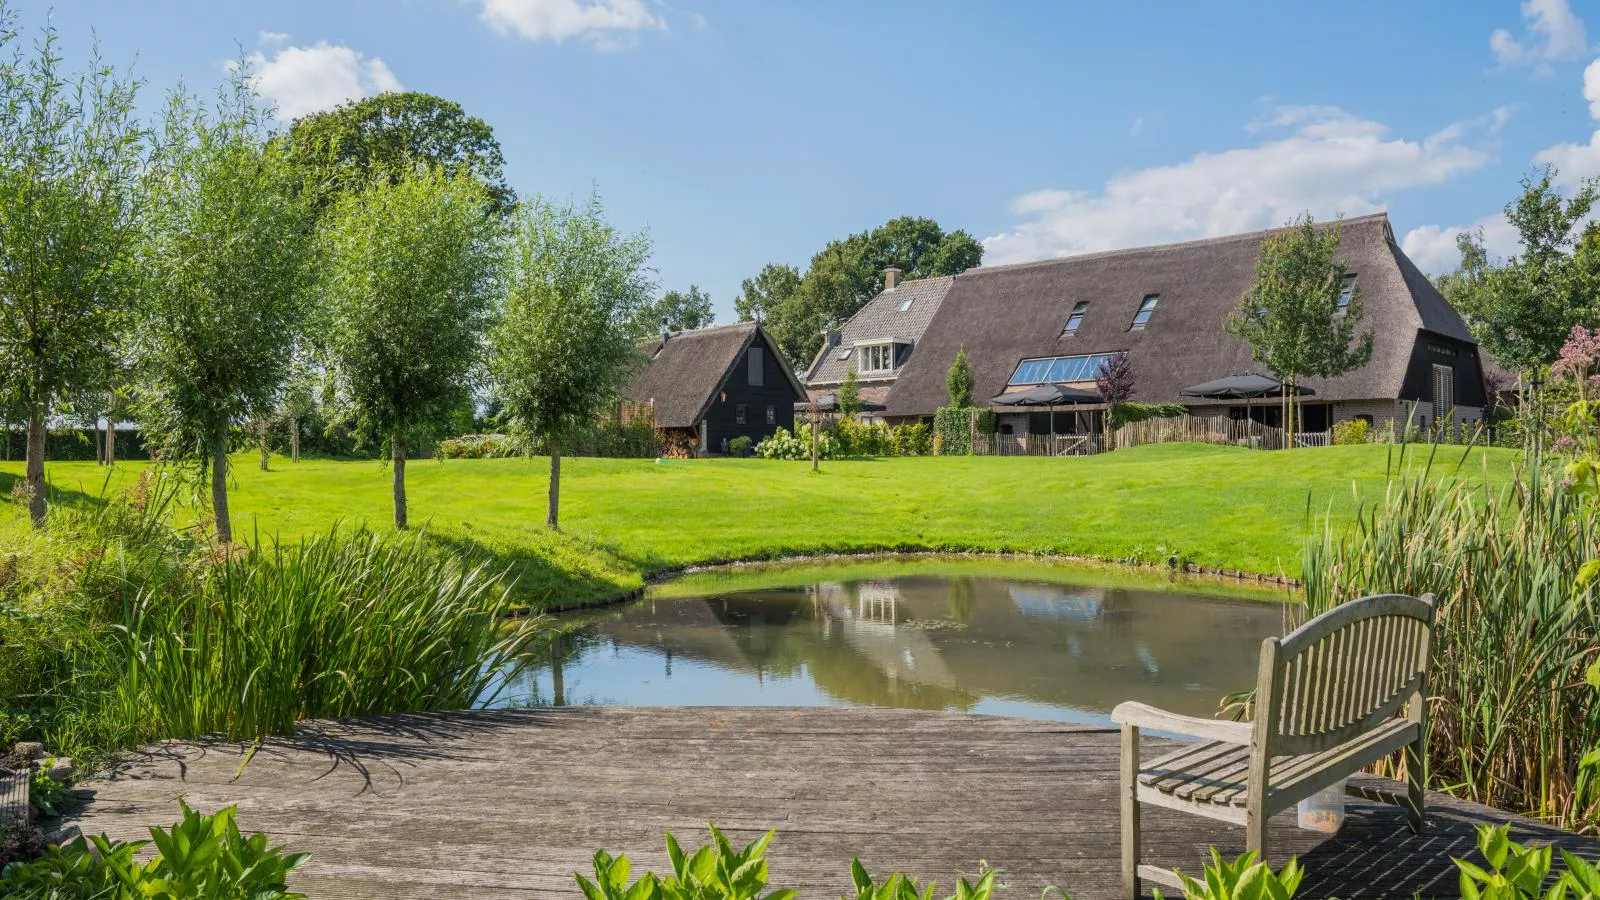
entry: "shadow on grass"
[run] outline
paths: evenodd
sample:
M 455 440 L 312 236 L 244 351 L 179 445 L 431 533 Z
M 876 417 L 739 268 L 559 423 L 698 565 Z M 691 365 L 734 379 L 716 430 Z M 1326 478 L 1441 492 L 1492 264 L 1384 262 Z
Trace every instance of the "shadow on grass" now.
M 46 490 L 48 503 L 53 507 L 64 508 L 76 508 L 93 511 L 102 510 L 116 493 L 109 487 L 109 476 L 100 484 L 98 492 L 92 493 L 82 488 L 69 488 L 50 480 L 47 472 Z M 24 481 L 24 476 L 0 471 L 0 501 L 9 501 L 15 488 Z
M 492 569 L 505 573 L 513 603 L 535 611 L 608 599 L 638 586 L 629 579 L 568 567 L 537 548 L 487 545 L 464 536 L 429 530 L 422 533 L 424 542 L 429 546 L 467 560 L 488 560 Z M 609 557 L 624 566 L 629 562 L 616 557 L 600 548 L 585 548 L 592 555 Z

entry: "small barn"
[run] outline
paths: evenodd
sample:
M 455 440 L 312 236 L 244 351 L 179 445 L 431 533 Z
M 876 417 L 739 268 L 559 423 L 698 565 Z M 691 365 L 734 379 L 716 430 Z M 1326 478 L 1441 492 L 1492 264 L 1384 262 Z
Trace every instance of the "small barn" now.
M 656 426 L 662 433 L 664 449 L 669 455 L 688 456 L 726 453 L 733 439 L 744 435 L 757 443 L 780 428 L 794 429 L 794 404 L 804 400 L 807 393 L 769 335 L 758 323 L 745 322 L 690 331 L 665 333 L 640 347 L 648 360 L 623 393 L 626 399 L 652 407 Z

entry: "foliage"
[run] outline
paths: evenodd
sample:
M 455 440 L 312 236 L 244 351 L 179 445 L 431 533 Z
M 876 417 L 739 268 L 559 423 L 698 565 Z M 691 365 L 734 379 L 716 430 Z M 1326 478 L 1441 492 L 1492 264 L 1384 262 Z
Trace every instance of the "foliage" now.
M 1486 491 L 1467 480 L 1410 477 L 1392 482 L 1379 500 L 1370 504 L 1347 532 L 1330 524 L 1308 545 L 1304 567 L 1308 616 L 1372 592 L 1433 593 L 1438 597 L 1430 690 L 1433 696 L 1428 771 L 1433 784 L 1494 807 L 1525 812 L 1584 832 L 1600 829 L 1600 770 L 1582 763 L 1588 750 L 1600 745 L 1600 692 L 1575 690 L 1600 643 L 1600 592 L 1580 574 L 1600 538 L 1600 520 L 1584 511 L 1579 499 L 1556 482 L 1548 464 L 1537 456 L 1527 461 L 1517 481 L 1501 491 Z
M 852 860 L 851 871 L 852 885 L 855 890 L 855 900 L 932 900 L 936 885 L 930 882 L 926 889 L 920 889 L 913 877 L 897 872 L 892 873 L 880 883 L 875 883 L 858 858 Z M 998 886 L 995 880 L 997 870 L 985 869 L 976 884 L 960 877 L 955 893 L 948 900 L 990 900 Z M 1055 888 L 1056 893 L 1064 900 L 1071 900 L 1071 896 Z M 1041 896 L 1049 895 L 1051 889 L 1046 889 Z M 844 895 L 840 900 L 850 900 L 849 895 Z
M 1456 857 L 1461 897 L 1473 900 L 1562 900 L 1570 896 L 1574 900 L 1600 897 L 1600 871 L 1591 863 L 1563 849 L 1560 854 L 1566 867 L 1551 879 L 1553 856 L 1550 846 L 1530 848 L 1509 840 L 1509 825 L 1492 826 L 1477 825 L 1477 846 L 1488 867 L 1483 867 Z
M 1185 900 L 1288 900 L 1293 897 L 1305 873 L 1296 860 L 1292 860 L 1276 873 L 1252 851 L 1243 854 L 1230 863 L 1213 847 L 1211 851 L 1212 862 L 1205 867 L 1204 881 L 1199 881 L 1179 872 L 1178 877 L 1183 882 Z M 1159 900 L 1163 896 L 1159 890 L 1154 895 Z
M 1126 351 L 1121 351 L 1102 362 L 1095 374 L 1096 387 L 1103 400 L 1114 407 L 1127 402 L 1132 395 L 1135 385 L 1134 373 L 1129 355 Z
M 745 450 L 751 447 L 754 442 L 752 438 L 747 435 L 741 435 L 730 440 L 728 446 L 731 453 L 735 455 L 742 455 Z
M 798 292 L 801 282 L 800 272 L 792 266 L 769 262 L 756 277 L 742 280 L 740 296 L 735 299 L 735 311 L 740 321 L 766 321 L 772 316 L 773 311 L 783 306 Z
M 640 361 L 627 326 L 654 290 L 645 267 L 651 250 L 647 235 L 622 236 L 606 219 L 598 197 L 592 197 L 584 207 L 556 207 L 538 198 L 524 205 L 516 216 L 503 316 L 492 333 L 492 372 L 511 433 L 542 441 L 552 460 L 547 525 L 558 526 L 559 460 L 563 442 L 612 403 Z
M 435 456 L 445 459 L 486 459 L 501 458 L 515 455 L 516 449 L 515 444 L 502 434 L 471 434 L 443 440 L 436 445 Z
M 935 452 L 940 455 L 966 455 L 972 453 L 972 436 L 974 409 L 965 407 L 943 407 L 936 411 L 933 422 L 934 442 Z
M 755 452 L 757 456 L 767 459 L 798 460 L 811 460 L 811 442 L 809 434 L 797 430 L 793 435 L 786 429 L 780 426 L 775 432 L 756 445 Z M 833 459 L 840 454 L 838 443 L 833 435 L 828 432 L 822 432 L 818 437 L 818 458 L 823 459 Z
M 282 148 L 266 139 L 266 112 L 258 105 L 245 72 L 236 69 L 210 112 L 193 97 L 176 91 L 170 98 L 161 135 L 147 174 L 150 225 L 142 252 L 147 309 L 140 319 L 136 339 L 138 379 L 137 415 L 148 439 L 167 459 L 194 459 L 202 473 L 209 468 L 218 540 L 232 540 L 227 501 L 227 446 L 229 429 L 234 422 L 272 413 L 278 388 L 289 372 L 293 342 L 303 320 L 312 274 L 312 223 L 304 197 L 295 190 L 295 177 Z
M 908 425 L 860 424 L 848 421 L 840 421 L 833 430 L 838 455 L 845 457 L 873 457 L 929 455 L 932 451 L 932 428 L 922 423 Z
M 78 837 L 64 845 L 50 847 L 42 857 L 30 863 L 13 863 L 0 872 L 0 892 L 16 900 L 303 900 L 304 895 L 287 892 L 287 875 L 304 861 L 308 854 L 289 854 L 269 845 L 265 834 L 242 835 L 235 821 L 236 807 L 228 806 L 211 815 L 201 815 L 179 799 L 183 820 L 166 829 L 151 827 L 151 841 L 113 842 L 104 836 Z M 138 862 L 137 853 L 152 843 L 158 852 L 147 864 Z
M 1299 219 L 1290 229 L 1263 241 L 1254 281 L 1226 323 L 1228 332 L 1248 343 L 1256 360 L 1270 367 L 1288 385 L 1291 394 L 1301 376 L 1332 378 L 1365 366 L 1372 355 L 1373 333 L 1356 334 L 1364 311 L 1360 288 L 1356 287 L 1343 310 L 1339 299 L 1348 270 L 1336 255 L 1340 242 L 1339 224 L 1318 228 L 1309 214 Z M 1295 431 L 1292 407 L 1286 431 Z
M 663 328 L 669 331 L 689 331 L 707 327 L 714 323 L 714 314 L 710 296 L 692 283 L 686 292 L 667 290 L 659 299 L 643 304 L 634 315 L 629 330 L 636 340 L 645 340 L 658 336 Z
M 46 769 L 42 768 L 33 772 L 30 779 L 29 801 L 35 817 L 52 818 L 57 817 L 71 805 L 74 799 L 68 784 L 52 778 Z
M 500 215 L 510 214 L 516 204 L 515 194 L 505 179 L 503 154 L 490 126 L 481 119 L 469 115 L 455 102 L 420 92 L 389 92 L 345 103 L 332 110 L 310 114 L 293 121 L 287 136 L 290 152 L 319 208 L 331 207 L 343 195 L 363 192 L 377 179 L 396 181 L 428 168 L 441 168 L 448 176 L 469 175 L 483 186 L 491 208 Z
M 950 407 L 961 408 L 973 407 L 973 394 L 975 383 L 975 377 L 963 344 L 960 348 L 947 374 L 947 393 Z
M 856 369 L 852 366 L 846 372 L 837 392 L 837 406 L 839 414 L 845 420 L 851 419 L 862 410 L 863 405 L 860 396 L 859 378 Z
M 1371 425 L 1366 419 L 1352 419 L 1335 423 L 1332 430 L 1332 438 L 1335 445 L 1356 445 L 1368 443 L 1372 440 Z
M 1537 179 L 1528 176 L 1521 182 L 1522 194 L 1505 208 L 1506 218 L 1517 228 L 1523 252 L 1498 267 L 1490 266 L 1480 235 L 1462 234 L 1457 240 L 1464 257 L 1456 272 L 1441 280 L 1441 289 L 1466 320 L 1476 337 L 1500 364 L 1515 370 L 1531 370 L 1551 363 L 1574 325 L 1595 322 L 1600 313 L 1600 227 L 1589 218 L 1600 195 L 1600 182 L 1585 180 L 1569 198 L 1556 189 L 1557 171 L 1547 166 Z
M 1154 418 L 1178 418 L 1188 414 L 1188 408 L 1180 403 L 1149 403 L 1121 402 L 1112 407 L 1111 414 L 1108 418 L 1110 430 L 1116 430 L 1127 424 L 1148 420 Z
M 327 238 L 329 261 L 325 286 L 328 305 L 325 335 L 342 402 L 348 407 L 361 432 L 387 442 L 394 464 L 394 525 L 403 529 L 408 522 L 403 473 L 406 444 L 429 437 L 436 425 L 469 398 L 482 369 L 483 335 L 493 311 L 500 264 L 499 221 L 486 213 L 488 198 L 479 182 L 467 173 L 449 176 L 436 167 L 392 181 L 380 180 L 338 201 L 328 217 Z
M 796 286 L 770 264 L 756 280 L 769 277 L 765 286 L 746 282 L 743 315 L 760 313 L 785 356 L 798 370 L 815 354 L 823 328 L 849 319 L 883 289 L 883 271 L 889 267 L 898 267 L 907 280 L 955 274 L 980 264 L 983 250 L 981 243 L 962 230 L 946 232 L 932 219 L 908 216 L 893 219 L 879 227 L 829 243 L 811 259 L 810 266 Z
M 15 12 L 0 0 L 0 54 L 12 48 L 9 58 L 0 57 L 0 402 L 11 415 L 26 410 L 29 436 L 30 513 L 37 526 L 47 513 L 42 442 L 48 415 L 74 395 L 102 385 L 133 287 L 131 257 L 136 238 L 137 180 L 142 150 L 142 134 L 133 118 L 137 82 L 103 65 L 97 54 L 80 74 L 62 73 L 57 31 L 45 25 L 30 59 L 20 46 Z

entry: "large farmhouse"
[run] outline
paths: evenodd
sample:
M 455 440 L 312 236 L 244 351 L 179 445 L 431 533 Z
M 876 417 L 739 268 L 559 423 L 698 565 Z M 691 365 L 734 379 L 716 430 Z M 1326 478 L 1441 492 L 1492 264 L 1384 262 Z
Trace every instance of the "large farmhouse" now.
M 757 443 L 780 427 L 793 428 L 794 404 L 806 397 L 804 388 L 764 328 L 752 321 L 738 324 L 664 334 L 639 348 L 646 359 L 642 369 L 623 392 L 624 398 L 651 407 L 667 451 L 675 456 L 727 452 L 729 441 L 744 435 Z
M 884 291 L 828 337 L 805 376 L 812 396 L 835 389 L 848 366 L 857 370 L 864 396 L 884 405 L 880 417 L 891 422 L 926 418 L 948 402 L 946 374 L 958 351 L 964 346 L 974 369 L 978 402 L 1045 383 L 1093 389 L 1095 373 L 1106 356 L 1126 351 L 1134 371 L 1133 401 L 1188 403 L 1195 414 L 1244 416 L 1246 401 L 1187 398 L 1182 389 L 1233 374 L 1264 370 L 1244 343 L 1226 332 L 1223 324 L 1253 280 L 1265 231 L 1162 246 L 1081 255 L 1040 262 L 977 268 L 952 277 L 897 283 L 890 274 Z M 1350 273 L 1347 287 L 1359 290 L 1365 310 L 1360 329 L 1374 333 L 1373 359 L 1361 369 L 1333 379 L 1301 379 L 1314 393 L 1304 399 L 1304 431 L 1323 431 L 1338 421 L 1364 417 L 1376 426 L 1472 421 L 1481 417 L 1486 401 L 1484 373 L 1477 343 L 1458 314 L 1397 245 L 1385 213 L 1342 221 L 1340 254 Z M 1031 416 L 1001 417 L 1006 432 L 1026 432 Z M 1258 402 L 1253 414 L 1275 424 L 1276 407 Z

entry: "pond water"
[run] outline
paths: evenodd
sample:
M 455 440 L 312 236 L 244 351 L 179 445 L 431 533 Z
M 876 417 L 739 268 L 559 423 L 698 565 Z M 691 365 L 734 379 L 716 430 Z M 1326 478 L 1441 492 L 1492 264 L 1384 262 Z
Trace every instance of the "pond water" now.
M 1222 695 L 1254 684 L 1260 642 L 1283 631 L 1284 607 L 1257 599 L 1231 599 L 1168 588 L 1108 587 L 986 575 L 912 574 L 847 580 L 820 580 L 794 587 L 710 590 L 699 596 L 655 597 L 593 616 L 539 651 L 539 662 L 508 685 L 499 702 L 512 705 L 867 705 L 974 712 L 1092 723 L 1106 723 L 1112 707 L 1133 698 L 1181 713 L 1210 716 Z

